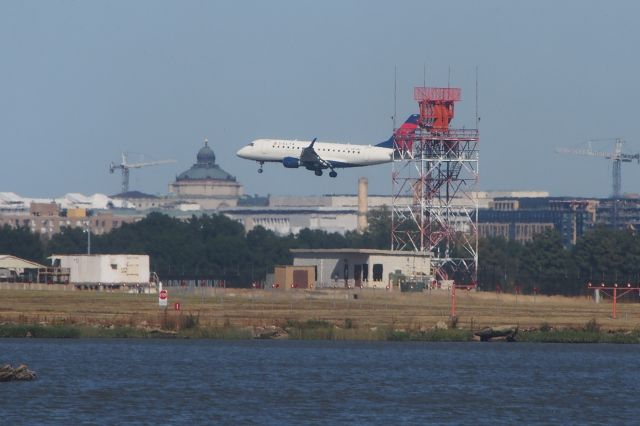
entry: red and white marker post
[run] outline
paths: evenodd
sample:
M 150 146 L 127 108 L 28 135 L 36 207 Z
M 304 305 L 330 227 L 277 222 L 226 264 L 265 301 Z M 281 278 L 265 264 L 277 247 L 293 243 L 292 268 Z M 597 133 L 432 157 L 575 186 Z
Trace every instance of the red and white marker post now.
M 164 289 L 159 292 L 159 306 L 162 307 L 166 307 L 168 302 L 168 294 L 167 290 L 164 290 Z

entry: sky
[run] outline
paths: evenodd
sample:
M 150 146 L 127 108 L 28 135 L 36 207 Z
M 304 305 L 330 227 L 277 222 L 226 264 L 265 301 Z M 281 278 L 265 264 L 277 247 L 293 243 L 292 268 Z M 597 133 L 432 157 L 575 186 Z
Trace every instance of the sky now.
M 485 190 L 547 190 L 553 195 L 604 197 L 611 192 L 611 161 L 595 158 L 556 155 L 555 146 L 579 147 L 589 139 L 622 137 L 629 153 L 640 152 L 639 79 L 640 2 L 630 1 L 321 1 L 0 1 L 0 144 L 1 148 L 0 189 L 31 197 L 55 197 L 69 192 L 117 194 L 120 190 L 120 175 L 109 174 L 108 165 L 128 151 L 132 160 L 176 159 L 176 163 L 131 170 L 131 189 L 163 195 L 176 175 L 190 167 L 206 136 L 219 164 L 242 183 L 246 194 L 310 195 L 356 193 L 358 177 L 367 176 L 372 194 L 391 194 L 391 165 L 339 170 L 339 178 L 317 177 L 309 171 L 268 164 L 259 176 L 256 163 L 238 158 L 234 152 L 255 138 L 313 139 L 375 145 L 392 135 L 394 109 L 399 121 L 418 110 L 413 97 L 413 86 L 461 87 L 463 100 L 457 105 L 454 127 L 473 127 L 475 111 L 475 77 L 478 68 L 480 131 L 480 189 Z M 640 165 L 633 163 L 623 165 L 623 192 L 640 193 Z M 597 148 L 610 151 L 612 144 L 600 143 Z

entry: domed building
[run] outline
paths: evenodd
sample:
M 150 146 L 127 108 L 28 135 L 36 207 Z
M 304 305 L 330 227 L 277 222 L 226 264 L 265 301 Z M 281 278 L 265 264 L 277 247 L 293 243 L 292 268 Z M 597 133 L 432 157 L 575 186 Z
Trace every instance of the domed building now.
M 216 157 L 213 151 L 208 145 L 208 140 L 205 138 L 204 145 L 197 153 L 197 161 L 191 168 L 177 176 L 175 181 L 169 185 L 169 191 L 171 195 L 183 201 L 199 204 L 202 209 L 216 209 L 220 207 L 235 207 L 243 191 L 242 185 L 235 180 L 237 179 L 215 163 Z

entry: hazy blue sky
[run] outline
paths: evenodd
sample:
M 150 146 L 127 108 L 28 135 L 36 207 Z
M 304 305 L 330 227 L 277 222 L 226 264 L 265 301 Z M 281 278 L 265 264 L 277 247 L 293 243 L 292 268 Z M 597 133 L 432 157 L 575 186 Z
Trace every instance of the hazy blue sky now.
M 205 136 L 209 138 L 219 163 L 245 185 L 245 193 L 300 194 L 355 193 L 358 176 L 368 176 L 373 193 L 391 193 L 390 165 L 340 171 L 337 180 L 271 163 L 260 176 L 255 163 L 237 158 L 234 152 L 254 138 L 273 137 L 376 143 L 389 137 L 392 128 L 394 65 L 398 71 L 398 118 L 404 117 L 418 109 L 412 98 L 412 86 L 422 85 L 424 63 L 427 67 L 427 85 L 446 86 L 449 65 L 452 85 L 463 88 L 463 101 L 457 108 L 456 127 L 473 126 L 475 66 L 479 66 L 481 131 L 481 189 L 543 189 L 555 195 L 606 196 L 611 190 L 611 166 L 607 160 L 559 156 L 553 152 L 555 146 L 574 146 L 588 139 L 620 136 L 629 141 L 628 151 L 640 150 L 640 57 L 638 53 L 640 2 L 536 1 L 228 1 L 77 1 L 4 1 L 0 3 L 0 138 L 1 144 L 0 191 L 13 191 L 26 196 L 52 196 L 72 192 L 113 194 L 119 192 L 120 176 L 108 174 L 108 164 L 126 150 L 157 159 L 174 158 L 178 163 L 131 171 L 131 188 L 152 193 L 166 193 L 168 183 L 192 164 Z M 640 192 L 640 167 L 634 163 L 623 167 L 623 191 Z

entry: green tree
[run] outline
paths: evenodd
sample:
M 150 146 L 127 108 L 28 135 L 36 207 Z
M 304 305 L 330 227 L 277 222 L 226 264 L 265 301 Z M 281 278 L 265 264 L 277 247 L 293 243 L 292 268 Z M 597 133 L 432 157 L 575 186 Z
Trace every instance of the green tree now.
M 575 280 L 572 280 L 571 272 L 572 268 L 570 252 L 564 249 L 561 235 L 555 230 L 546 230 L 545 232 L 535 235 L 532 241 L 525 244 L 522 252 L 522 259 L 523 281 L 527 290 L 531 291 L 535 286 L 544 294 L 575 294 L 578 290 Z
M 88 240 L 87 233 L 80 228 L 63 227 L 58 234 L 53 235 L 51 239 L 45 244 L 45 248 L 48 255 L 57 254 L 79 254 L 87 252 Z
M 32 233 L 29 229 L 25 227 L 13 228 L 5 224 L 0 230 L 0 254 L 8 254 L 40 263 L 46 263 L 44 252 L 43 244 L 39 234 Z
M 367 216 L 368 226 L 366 231 L 362 233 L 355 231 L 349 231 L 345 234 L 346 246 L 352 248 L 367 248 L 387 250 L 391 249 L 391 211 L 386 205 L 379 208 L 370 209 Z
M 523 246 L 515 241 L 508 241 L 502 238 L 483 238 L 478 241 L 479 264 L 478 267 L 478 281 L 483 289 L 495 289 L 499 284 L 503 291 L 512 291 L 517 285 L 521 285 L 522 279 L 522 272 L 521 267 Z
M 289 250 L 295 245 L 295 238 L 291 235 L 283 237 L 277 235 L 273 232 L 262 227 L 258 226 L 247 233 L 248 259 L 248 267 L 244 271 L 249 281 L 261 280 L 265 278 L 267 273 L 273 271 L 274 266 L 279 265 L 291 264 L 292 260 L 292 256 Z
M 615 230 L 602 227 L 596 227 L 581 238 L 576 244 L 572 251 L 573 257 L 577 271 L 577 276 L 580 281 L 605 282 L 611 283 L 629 281 L 638 281 L 640 272 L 640 238 L 630 230 Z
M 348 242 L 344 235 L 335 232 L 333 233 L 329 233 L 323 230 L 312 230 L 305 228 L 296 235 L 297 247 L 302 248 L 316 249 L 325 248 L 344 248 L 348 247 Z

